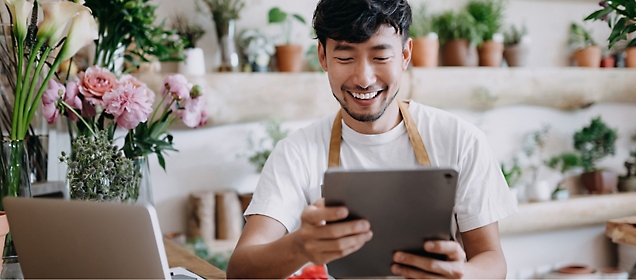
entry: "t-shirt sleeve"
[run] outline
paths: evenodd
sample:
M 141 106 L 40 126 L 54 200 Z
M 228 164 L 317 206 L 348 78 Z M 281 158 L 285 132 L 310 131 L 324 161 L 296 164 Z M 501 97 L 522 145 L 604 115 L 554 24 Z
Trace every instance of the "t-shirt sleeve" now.
M 298 152 L 291 146 L 290 142 L 285 139 L 277 144 L 268 159 L 263 169 L 251 202 L 244 214 L 245 217 L 256 214 L 267 216 L 276 220 L 285 226 L 288 232 L 294 232 L 300 225 L 300 216 L 302 212 L 308 205 L 302 186 L 308 185 L 308 175 L 306 169 L 302 167 L 302 160 Z
M 500 220 L 516 212 L 517 210 L 516 200 L 513 198 L 501 171 L 499 165 L 490 148 L 486 137 L 482 132 L 478 132 L 471 145 L 468 146 L 459 163 L 460 171 L 454 211 L 457 216 L 457 221 L 460 232 L 464 232 L 484 226 Z

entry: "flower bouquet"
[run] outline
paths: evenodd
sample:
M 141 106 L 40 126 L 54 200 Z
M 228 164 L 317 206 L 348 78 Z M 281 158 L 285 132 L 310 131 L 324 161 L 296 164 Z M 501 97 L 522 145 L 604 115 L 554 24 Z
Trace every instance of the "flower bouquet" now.
M 194 128 L 205 124 L 207 118 L 206 103 L 200 86 L 192 86 L 183 75 L 169 75 L 165 80 L 160 99 L 156 107 L 152 108 L 156 94 L 133 76 L 127 74 L 119 77 L 106 69 L 94 65 L 84 72 L 80 72 L 76 78 L 68 81 L 66 85 L 51 81 L 43 99 L 43 112 L 49 124 L 55 122 L 61 114 L 67 117 L 72 144 L 71 155 L 64 158 L 71 170 L 79 165 L 72 164 L 81 151 L 87 151 L 85 137 L 100 135 L 94 139 L 103 142 L 102 138 L 113 140 L 116 128 L 120 127 L 128 130 L 124 140 L 123 155 L 129 159 L 143 158 L 152 153 L 156 154 L 160 165 L 165 170 L 164 153 L 169 150 L 176 151 L 173 146 L 173 137 L 168 133 L 168 129 L 176 120 L 181 119 L 186 126 Z M 100 194 L 106 195 L 94 190 L 88 190 L 89 186 L 82 183 L 80 178 L 69 173 L 68 178 L 70 180 L 71 194 L 95 194 L 89 197 L 78 195 L 74 197 L 93 199 Z M 138 193 L 138 186 L 132 186 L 133 190 L 127 193 Z M 118 147 L 105 145 L 105 149 L 118 149 Z M 125 198 L 137 199 L 136 194 Z

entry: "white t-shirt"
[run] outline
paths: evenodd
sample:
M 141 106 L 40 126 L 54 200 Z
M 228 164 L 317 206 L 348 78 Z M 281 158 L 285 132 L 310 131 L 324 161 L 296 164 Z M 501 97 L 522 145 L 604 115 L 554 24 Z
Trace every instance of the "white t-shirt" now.
M 491 152 L 485 135 L 473 125 L 445 111 L 411 102 L 409 108 L 427 150 L 432 167 L 455 167 L 459 173 L 459 178 L 454 210 L 460 233 L 490 224 L 516 212 L 516 203 L 510 193 L 498 163 Z M 323 177 L 328 165 L 328 153 L 332 126 L 335 113 L 295 132 L 278 143 L 265 165 L 251 203 L 245 212 L 245 216 L 258 214 L 270 217 L 282 223 L 290 233 L 299 228 L 301 214 L 305 208 L 322 197 L 321 188 Z M 348 169 L 368 169 L 393 167 L 413 167 L 418 165 L 412 145 L 403 122 L 386 133 L 371 135 L 358 133 L 342 122 L 341 167 Z

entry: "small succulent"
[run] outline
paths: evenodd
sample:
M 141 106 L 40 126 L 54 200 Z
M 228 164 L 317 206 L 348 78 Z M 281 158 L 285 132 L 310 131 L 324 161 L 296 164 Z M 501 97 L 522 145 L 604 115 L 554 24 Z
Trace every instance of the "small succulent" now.
M 102 201 L 116 201 L 125 202 L 130 200 L 134 201 L 138 198 L 137 181 L 139 174 L 135 174 L 133 161 L 125 157 L 124 155 L 108 136 L 108 131 L 99 131 L 93 136 L 80 135 L 73 142 L 71 147 L 72 153 L 69 155 L 63 152 L 60 161 L 66 163 L 68 168 L 67 173 L 67 178 L 69 182 L 71 199 Z

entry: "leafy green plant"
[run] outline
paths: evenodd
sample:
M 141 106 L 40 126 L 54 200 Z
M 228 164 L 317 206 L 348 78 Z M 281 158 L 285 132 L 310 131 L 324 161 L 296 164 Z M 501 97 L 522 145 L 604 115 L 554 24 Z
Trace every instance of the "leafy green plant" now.
M 260 174 L 269 156 L 276 145 L 279 141 L 283 139 L 288 135 L 289 131 L 281 129 L 280 122 L 276 121 L 270 121 L 265 124 L 265 126 L 267 137 L 261 139 L 257 142 L 254 141 L 252 134 L 249 135 L 248 140 L 248 147 L 252 154 L 248 158 L 250 163 L 257 167 L 257 170 Z
M 549 168 L 559 171 L 562 175 L 562 178 L 557 185 L 557 189 L 555 190 L 560 190 L 562 185 L 566 178 L 566 174 L 571 171 L 577 168 L 582 166 L 582 162 L 581 158 L 578 154 L 570 152 L 566 152 L 559 155 L 551 157 L 550 159 L 544 162 Z
M 591 46 L 596 46 L 597 44 L 592 37 L 589 31 L 584 28 L 580 25 L 576 23 L 572 23 L 571 25 L 569 39 L 569 45 L 570 49 L 574 51 L 585 48 Z
M 604 123 L 600 117 L 593 119 L 590 125 L 575 133 L 573 137 L 574 143 L 574 148 L 580 152 L 581 156 L 581 164 L 586 172 L 596 171 L 595 163 L 606 156 L 615 154 L 615 144 L 617 137 L 616 130 L 611 129 Z
M 447 11 L 433 17 L 432 24 L 438 28 L 438 36 L 440 44 L 442 45 L 451 40 L 464 39 L 468 40 L 473 45 L 479 45 L 482 41 L 481 28 L 477 23 L 472 15 L 465 11 L 457 13 L 452 11 Z
M 617 42 L 628 40 L 628 35 L 636 31 L 636 2 L 629 0 L 611 0 L 613 1 L 602 0 L 599 4 L 602 8 L 594 12 L 584 19 L 587 20 L 601 20 L 606 21 L 610 29 L 612 29 L 608 39 L 609 43 L 608 48 L 612 48 Z M 630 40 L 626 47 L 631 47 L 636 46 L 636 38 Z
M 270 9 L 268 13 L 269 23 L 274 23 L 281 24 L 282 32 L 285 40 L 285 44 L 287 45 L 291 44 L 291 39 L 294 19 L 302 24 L 306 24 L 305 19 L 301 15 L 297 14 L 291 14 L 291 15 L 277 7 L 273 7 L 275 8 Z
M 522 177 L 522 170 L 517 160 L 514 160 L 513 165 L 510 169 L 511 170 L 507 170 L 504 163 L 501 164 L 501 169 L 505 179 L 507 183 L 510 188 L 514 187 Z
M 177 33 L 173 30 L 164 29 L 164 20 L 156 26 L 155 21 L 156 17 L 155 12 L 157 6 L 151 5 L 148 0 L 125 1 L 119 0 L 86 0 L 84 5 L 91 9 L 98 22 L 99 28 L 98 32 L 99 37 L 96 43 L 96 54 L 94 64 L 104 67 L 113 72 L 117 72 L 115 61 L 122 56 L 134 66 L 127 70 L 132 70 L 144 62 L 149 62 L 153 57 L 160 61 L 180 61 L 184 59 L 183 43 L 167 43 L 166 40 Z M 118 52 L 120 48 L 126 49 L 125 53 Z
M 418 38 L 425 37 L 429 34 L 438 32 L 437 26 L 435 26 L 433 20 L 432 16 L 428 12 L 428 8 L 426 3 L 422 3 L 413 13 L 412 24 L 409 30 L 409 33 L 412 38 Z
M 473 17 L 479 27 L 477 28 L 481 31 L 480 36 L 483 41 L 491 40 L 493 39 L 493 35 L 499 32 L 503 24 L 503 12 L 504 8 L 502 0 L 473 0 L 467 4 L 467 10 Z
M 514 25 L 510 25 L 506 31 L 504 31 L 504 45 L 507 46 L 511 46 L 519 44 L 522 40 L 524 36 L 528 34 L 527 26 L 523 23 L 520 28 Z
M 185 48 L 195 48 L 197 42 L 205 33 L 205 31 L 201 25 L 193 22 L 184 14 L 182 12 L 181 14 L 177 14 L 170 18 L 170 24 L 172 28 L 176 30 L 177 34 L 179 34 L 185 41 Z
M 201 0 L 207 6 L 208 10 L 212 16 L 213 21 L 217 22 L 227 22 L 231 20 L 239 19 L 240 12 L 245 6 L 245 0 Z M 195 2 L 197 3 L 197 7 L 201 10 L 199 6 L 199 2 Z

